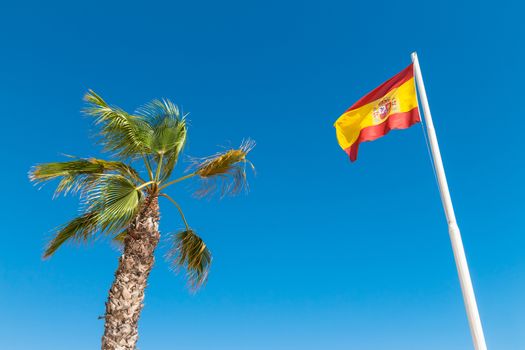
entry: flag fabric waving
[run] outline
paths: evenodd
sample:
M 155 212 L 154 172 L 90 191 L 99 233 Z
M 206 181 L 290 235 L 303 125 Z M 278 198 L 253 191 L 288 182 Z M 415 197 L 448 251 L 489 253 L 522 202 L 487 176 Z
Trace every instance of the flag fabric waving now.
M 372 141 L 385 135 L 392 129 L 405 129 L 421 121 L 419 113 L 414 80 L 413 63 L 402 71 L 360 99 L 338 118 L 334 124 L 339 145 L 349 156 L 352 162 L 357 159 L 358 147 L 361 142 Z

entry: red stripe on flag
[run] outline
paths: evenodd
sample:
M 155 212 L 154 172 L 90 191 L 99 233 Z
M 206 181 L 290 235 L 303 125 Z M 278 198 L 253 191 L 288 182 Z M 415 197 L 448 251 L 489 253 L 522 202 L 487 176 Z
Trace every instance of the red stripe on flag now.
M 417 106 L 411 110 L 407 112 L 393 114 L 388 117 L 386 121 L 380 124 L 364 128 L 360 132 L 358 139 L 348 148 L 344 150 L 349 156 L 351 161 L 353 162 L 357 159 L 358 149 L 361 142 L 373 141 L 389 133 L 390 130 L 397 129 L 405 129 L 421 121 Z
M 400 86 L 407 81 L 413 77 L 413 64 L 411 64 L 399 73 L 394 76 L 366 95 L 359 100 L 346 111 L 347 112 L 357 108 L 361 107 L 382 97 L 387 94 L 391 90 Z

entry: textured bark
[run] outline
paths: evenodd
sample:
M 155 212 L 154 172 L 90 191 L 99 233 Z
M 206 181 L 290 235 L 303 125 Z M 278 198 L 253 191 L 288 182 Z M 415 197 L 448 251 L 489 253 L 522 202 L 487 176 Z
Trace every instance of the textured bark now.
M 158 244 L 160 236 L 158 229 L 159 215 L 158 197 L 150 196 L 145 201 L 138 215 L 128 229 L 128 233 L 124 242 L 124 251 L 119 260 L 119 264 L 112 287 L 109 292 L 108 300 L 106 304 L 105 329 L 102 339 L 102 350 L 135 350 L 138 337 L 138 320 L 143 306 L 144 292 L 147 285 L 147 280 L 154 263 L 154 251 Z

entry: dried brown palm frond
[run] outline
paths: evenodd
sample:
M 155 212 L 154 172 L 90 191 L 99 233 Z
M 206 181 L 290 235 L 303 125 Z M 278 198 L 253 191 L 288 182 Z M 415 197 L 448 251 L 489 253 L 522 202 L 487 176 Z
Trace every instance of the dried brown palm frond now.
M 192 166 L 196 169 L 195 172 L 202 180 L 201 186 L 196 192 L 197 197 L 204 197 L 220 191 L 221 197 L 229 194 L 233 195 L 248 189 L 246 174 L 246 167 L 247 163 L 254 171 L 254 165 L 246 158 L 248 153 L 255 147 L 255 141 L 249 139 L 242 142 L 238 149 L 230 149 L 205 158 L 196 159 L 192 159 Z
M 194 291 L 206 283 L 212 259 L 211 253 L 207 246 L 201 238 L 195 234 L 193 230 L 189 228 L 171 236 L 171 246 L 166 256 L 166 258 L 177 272 L 181 269 L 185 269 L 188 282 Z

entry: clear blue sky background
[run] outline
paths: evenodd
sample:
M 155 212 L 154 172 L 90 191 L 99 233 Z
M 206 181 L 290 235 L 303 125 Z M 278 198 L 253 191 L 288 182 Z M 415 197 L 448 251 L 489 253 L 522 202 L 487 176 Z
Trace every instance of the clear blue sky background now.
M 42 249 L 53 228 L 77 214 L 76 198 L 51 200 L 51 185 L 38 192 L 26 179 L 31 164 L 64 159 L 61 153 L 83 156 L 102 156 L 93 141 L 91 121 L 80 114 L 82 95 L 91 87 L 111 102 L 130 110 L 155 97 L 171 98 L 192 114 L 187 154 L 197 157 L 216 152 L 220 145 L 236 145 L 248 135 L 259 142 L 251 157 L 258 170 L 249 195 L 201 202 L 190 195 L 192 183 L 171 190 L 186 210 L 188 219 L 213 250 L 215 260 L 208 285 L 196 295 L 189 294 L 182 278 L 171 273 L 160 252 L 148 288 L 140 329 L 140 349 L 244 350 L 281 349 L 387 349 L 464 350 L 472 346 L 442 208 L 420 125 L 361 146 L 359 162 L 351 164 L 336 143 L 332 122 L 355 100 L 409 64 L 411 51 L 418 51 L 481 312 L 489 349 L 510 350 L 525 349 L 524 169 L 523 65 L 525 61 L 523 6 L 506 2 L 416 1 L 304 1 L 265 1 L 258 2 L 236 1 L 204 2 L 20 2 L 2 3 L 0 10 L 0 75 L 2 187 L 0 265 L 0 345 L 1 349 L 77 350 L 98 349 L 104 323 L 96 318 L 102 314 L 119 253 L 103 240 L 85 247 L 65 246 L 50 261 L 41 261 Z M 167 233 L 182 226 L 175 209 L 163 201 L 161 231 Z

